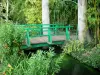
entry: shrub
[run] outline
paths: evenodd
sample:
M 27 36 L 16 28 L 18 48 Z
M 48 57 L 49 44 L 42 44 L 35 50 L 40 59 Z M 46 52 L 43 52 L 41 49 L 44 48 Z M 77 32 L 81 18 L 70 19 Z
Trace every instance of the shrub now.
M 60 64 L 61 63 L 63 58 L 61 57 L 63 56 L 54 57 L 56 56 L 54 52 L 52 51 L 47 52 L 41 51 L 37 51 L 37 53 L 35 54 L 31 54 L 33 55 L 29 58 L 25 57 L 27 58 L 22 58 L 22 56 L 20 57 L 17 56 L 16 58 L 16 54 L 11 56 L 13 56 L 13 57 L 9 58 L 10 60 L 6 61 L 5 61 L 3 66 L 2 69 L 4 71 L 1 71 L 7 75 L 55 75 L 55 73 L 58 73 L 60 69 L 59 63 Z M 11 61 L 12 58 L 15 57 L 14 60 L 14 61 L 13 61 Z M 13 64 L 11 63 L 15 61 L 17 62 L 13 63 Z
M 15 25 L 11 23 L 2 23 L 0 26 L 0 49 L 1 47 L 0 52 L 0 56 L 5 55 L 7 56 L 8 55 L 14 54 L 13 53 L 18 51 L 19 49 L 20 51 L 20 47 L 22 43 L 22 41 L 24 37 L 24 31 L 22 27 L 15 27 Z
M 84 53 L 83 52 L 81 58 L 86 58 L 84 60 L 80 59 L 85 63 L 86 63 L 90 66 L 93 66 L 95 68 L 99 68 L 100 70 L 100 44 L 97 45 L 97 46 L 90 49 L 86 49 Z
M 98 44 L 98 45 L 94 47 L 93 44 L 86 44 L 84 45 L 82 44 L 78 41 L 70 41 L 67 46 L 67 43 L 66 46 L 64 48 L 64 53 L 66 53 L 77 59 L 82 63 L 84 63 L 95 68 L 100 68 L 100 62 L 99 64 L 100 60 L 100 44 Z
M 60 69 L 59 63 L 61 63 L 62 58 L 61 57 L 57 58 L 55 58 L 55 53 L 52 51 L 47 52 L 39 51 L 38 50 L 37 54 L 33 54 L 32 56 L 28 61 L 28 66 L 29 64 L 28 69 L 25 75 L 53 75 L 59 71 Z
M 84 49 L 84 45 L 82 44 L 77 40 L 73 41 L 70 41 L 66 44 L 64 48 L 63 48 L 65 53 L 70 54 L 74 52 L 81 51 L 85 50 Z
M 26 62 L 27 59 L 27 56 L 25 56 L 23 53 L 22 55 L 18 56 L 18 54 L 17 53 L 14 53 L 11 55 L 7 57 L 7 56 L 5 56 L 3 61 L 1 65 L 0 72 L 3 73 L 0 75 L 5 74 L 5 75 L 15 75 L 13 74 L 14 72 L 19 72 L 18 70 L 15 69 L 19 68 L 19 70 L 21 70 L 20 74 L 24 73 L 22 72 L 23 68 L 19 68 L 20 65 L 24 65 L 21 63 Z M 28 67 L 26 66 L 26 67 Z M 21 66 L 22 67 L 22 66 Z M 22 70 L 21 69 L 22 69 Z

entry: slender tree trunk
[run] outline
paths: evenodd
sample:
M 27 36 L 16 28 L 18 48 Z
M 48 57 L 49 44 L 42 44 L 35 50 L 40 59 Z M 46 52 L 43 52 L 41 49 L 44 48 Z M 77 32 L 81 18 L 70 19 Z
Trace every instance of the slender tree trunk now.
M 42 24 L 50 24 L 49 11 L 49 0 L 42 0 Z M 46 34 L 49 33 L 44 30 L 48 30 L 49 25 L 45 25 L 47 26 L 43 25 L 43 34 Z
M 9 2 L 10 1 L 6 0 L 6 21 L 8 21 L 8 16 L 9 6 Z
M 86 38 L 90 43 L 90 39 L 92 38 L 90 38 L 87 26 L 87 20 L 86 16 L 87 4 L 87 0 L 78 0 L 78 37 L 81 43 L 83 43 L 85 40 Z

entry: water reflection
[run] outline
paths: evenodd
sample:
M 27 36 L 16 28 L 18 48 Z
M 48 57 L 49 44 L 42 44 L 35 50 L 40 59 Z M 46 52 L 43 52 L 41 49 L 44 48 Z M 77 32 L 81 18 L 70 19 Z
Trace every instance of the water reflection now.
M 100 75 L 100 72 L 99 72 L 92 68 L 78 62 L 78 61 L 67 55 L 66 55 L 64 60 L 62 64 L 60 65 L 62 66 L 61 71 L 57 74 L 55 75 Z

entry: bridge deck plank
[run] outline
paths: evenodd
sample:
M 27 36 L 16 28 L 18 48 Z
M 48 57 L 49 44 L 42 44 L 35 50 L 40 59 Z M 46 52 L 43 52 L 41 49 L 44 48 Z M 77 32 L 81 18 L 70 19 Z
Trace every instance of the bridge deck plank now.
M 44 36 L 42 37 L 31 38 L 30 40 L 31 44 L 33 44 L 44 43 L 48 42 L 48 37 L 46 36 Z M 63 36 L 59 35 L 61 36 L 52 36 L 52 41 L 62 41 L 66 40 L 66 38 L 64 34 Z
M 48 37 L 47 36 L 43 36 L 41 37 L 35 37 L 30 39 L 30 43 L 33 44 L 48 43 Z M 60 35 L 56 36 L 52 36 L 52 42 L 61 41 L 65 41 L 66 40 L 66 36 L 64 35 Z M 73 40 L 77 39 L 76 38 L 76 35 L 70 35 L 70 39 Z M 24 39 L 23 44 L 24 45 L 26 45 L 26 41 Z

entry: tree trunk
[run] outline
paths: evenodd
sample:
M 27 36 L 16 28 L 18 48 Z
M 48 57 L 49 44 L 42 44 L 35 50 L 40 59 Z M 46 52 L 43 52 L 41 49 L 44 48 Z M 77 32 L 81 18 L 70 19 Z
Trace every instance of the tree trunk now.
M 46 24 L 50 24 L 49 13 L 49 0 L 42 0 L 42 24 L 44 24 L 43 27 L 43 33 L 44 35 L 48 33 L 48 31 L 47 33 L 48 29 L 49 25 L 44 25 Z M 47 31 L 46 32 L 46 30 L 47 30 Z
M 8 16 L 9 6 L 9 2 L 10 1 L 6 0 L 6 21 L 8 21 Z
M 87 0 L 78 0 L 78 37 L 81 43 L 84 43 L 85 39 L 88 39 L 86 40 L 90 42 L 91 40 L 90 36 L 89 35 L 87 24 L 86 12 L 87 8 Z M 87 36 L 86 37 L 86 35 L 87 35 Z

